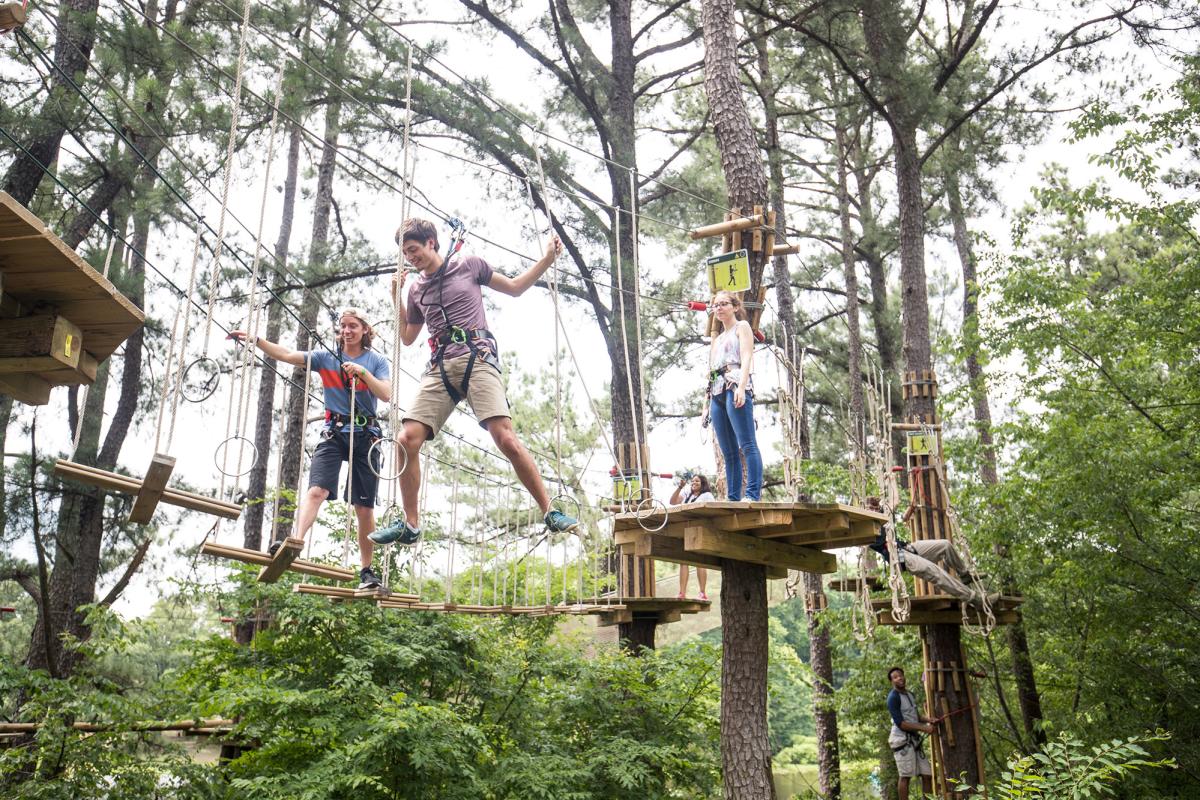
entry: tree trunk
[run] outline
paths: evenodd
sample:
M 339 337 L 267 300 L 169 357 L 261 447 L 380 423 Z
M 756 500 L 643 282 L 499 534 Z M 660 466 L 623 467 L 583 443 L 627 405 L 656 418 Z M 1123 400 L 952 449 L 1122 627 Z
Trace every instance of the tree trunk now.
M 337 163 L 337 152 L 341 129 L 342 102 L 335 97 L 326 108 L 322 155 L 319 163 L 309 261 L 305 274 L 306 278 L 319 275 L 327 264 L 329 221 L 332 207 L 333 189 Z M 307 379 L 306 366 L 293 367 L 291 378 L 292 383 L 286 407 L 287 425 L 282 443 L 281 467 L 277 487 L 290 489 L 298 494 L 303 451 L 305 425 L 304 412 L 307 401 Z M 302 311 L 296 334 L 296 349 L 303 351 L 311 347 L 309 332 L 317 323 L 320 305 L 307 298 L 307 290 L 301 302 Z M 282 503 L 276 517 L 274 540 L 279 541 L 290 535 L 294 508 Z M 330 53 L 340 53 L 347 34 L 348 22 L 340 16 L 332 40 Z
M 976 263 L 970 239 L 957 171 L 950 167 L 946 175 L 946 191 L 955 244 L 960 258 L 963 276 L 963 337 L 968 383 L 980 447 L 980 476 L 983 483 L 990 487 L 998 485 L 998 468 L 992 434 L 992 423 L 986 383 L 979 356 L 978 284 Z M 1045 744 L 1046 738 L 1042 723 L 1043 717 L 1037 685 L 1022 616 L 1018 610 L 1016 623 L 1005 627 L 1024 728 L 1029 740 L 1039 747 Z M 1019 588 L 1010 574 L 1004 574 L 1003 586 L 1005 594 L 1019 594 Z
M 743 800 L 775 797 L 771 768 L 767 720 L 767 619 L 765 567 L 725 561 L 722 576 L 722 615 L 723 637 L 721 735 L 725 797 Z M 760 152 L 742 93 L 736 60 L 737 38 L 733 0 L 703 0 L 701 7 L 704 47 L 704 84 L 722 162 L 729 206 L 749 211 L 756 206 L 767 207 L 768 187 Z M 751 299 L 758 299 L 765 263 L 762 252 L 750 251 Z
M 894 144 L 900 232 L 902 319 L 902 352 L 906 373 L 933 374 L 924 252 L 924 207 L 922 197 L 920 153 L 917 148 L 917 114 L 908 89 L 899 78 L 904 74 L 906 29 L 897 0 L 864 0 L 861 6 L 863 31 L 870 57 L 880 75 L 886 95 L 885 103 Z M 945 780 L 962 780 L 970 787 L 982 782 L 972 713 L 948 719 L 945 726 L 956 728 L 953 744 L 948 736 L 940 736 L 941 772 Z M 928 662 L 955 662 L 966 668 L 959 624 L 938 624 L 923 626 Z M 904 396 L 904 418 L 932 423 L 937 420 L 934 393 L 911 391 Z M 929 525 L 927 530 L 946 530 L 945 519 L 940 526 Z M 930 509 L 930 513 L 944 514 L 943 510 Z
M 265 513 L 265 492 L 270 463 L 271 441 L 274 426 L 277 361 L 264 355 L 261 369 L 254 438 L 255 447 L 260 455 L 250 474 L 248 482 L 243 547 L 259 551 L 262 544 L 262 529 Z M 274 249 L 275 261 L 282 266 L 287 264 L 298 182 L 300 139 L 301 134 L 298 126 L 292 124 L 289 128 L 289 143 L 287 159 L 287 170 L 284 185 L 282 214 L 279 233 Z M 278 341 L 282 328 L 282 309 L 276 309 L 273 295 L 268 301 L 264 337 L 270 341 Z M 277 292 L 284 282 L 281 269 L 276 271 L 272 279 L 272 287 Z
M 25 206 L 29 205 L 44 175 L 43 165 L 48 167 L 57 160 L 62 136 L 79 121 L 74 118 L 81 100 L 62 73 L 79 82 L 88 68 L 95 39 L 95 21 L 99 0 L 62 0 L 55 25 L 58 30 L 54 52 L 54 63 L 58 68 L 50 73 L 50 93 L 32 123 L 31 138 L 25 145 L 29 153 L 18 153 L 4 178 L 4 190 Z
M 767 710 L 768 623 L 765 566 L 725 560 L 722 565 L 721 607 L 722 613 L 722 665 L 720 718 L 724 795 L 729 800 L 749 800 L 753 798 L 775 798 L 768 741 Z

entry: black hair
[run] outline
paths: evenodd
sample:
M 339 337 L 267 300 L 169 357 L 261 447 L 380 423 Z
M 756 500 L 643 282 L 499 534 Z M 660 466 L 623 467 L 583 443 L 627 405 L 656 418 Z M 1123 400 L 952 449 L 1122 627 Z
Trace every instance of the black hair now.
M 904 670 L 898 666 L 894 666 L 889 669 L 887 673 L 887 677 L 890 682 L 894 673 L 898 671 L 904 675 Z

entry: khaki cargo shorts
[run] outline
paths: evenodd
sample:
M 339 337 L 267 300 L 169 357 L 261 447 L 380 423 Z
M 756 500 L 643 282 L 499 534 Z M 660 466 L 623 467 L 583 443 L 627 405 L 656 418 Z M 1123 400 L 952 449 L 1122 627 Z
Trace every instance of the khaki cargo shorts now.
M 893 742 L 889 740 L 889 746 L 893 747 L 893 752 L 899 778 L 932 775 L 931 764 L 923 752 L 923 748 L 919 749 L 911 741 L 905 742 L 901 749 L 894 749 L 900 746 L 900 741 Z
M 476 358 L 469 383 L 466 399 L 482 428 L 488 420 L 497 417 L 512 417 L 500 371 L 480 358 Z M 425 424 L 430 430 L 429 439 L 434 438 L 440 431 L 456 405 L 447 392 L 438 367 L 432 364 L 422 377 L 416 396 L 410 407 L 403 415 L 403 421 L 414 420 Z M 459 390 L 471 354 L 466 354 L 444 360 L 443 364 L 448 378 L 452 386 Z

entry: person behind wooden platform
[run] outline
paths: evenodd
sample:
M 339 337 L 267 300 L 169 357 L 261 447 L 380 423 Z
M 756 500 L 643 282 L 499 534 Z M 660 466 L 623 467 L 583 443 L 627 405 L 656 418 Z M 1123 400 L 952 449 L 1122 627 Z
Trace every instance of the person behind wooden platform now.
M 403 427 L 396 439 L 407 455 L 407 467 L 399 478 L 404 516 L 371 537 L 379 544 L 419 535 L 420 450 L 426 441 L 435 437 L 460 401 L 466 399 L 481 426 L 486 429 L 544 515 L 545 527 L 557 533 L 577 529 L 578 521 L 553 506 L 535 462 L 515 432 L 501 372 L 498 340 L 488 329 L 482 293 L 483 286 L 515 298 L 525 293 L 552 265 L 563 247 L 557 236 L 552 237 L 541 259 L 514 278 L 497 271 L 480 256 L 456 254 L 462 238 L 452 239 L 444 256 L 440 253 L 437 227 L 430 221 L 416 218 L 405 220 L 395 235 L 404 259 L 419 274 L 407 295 L 407 302 L 397 302 L 396 319 L 404 346 L 412 345 L 427 324 L 431 358 L 414 399 L 403 416 Z M 397 299 L 407 277 L 407 271 L 393 281 L 393 299 Z
M 309 364 L 320 374 L 324 390 L 325 426 L 311 461 L 308 489 L 301 499 L 295 522 L 295 536 L 303 540 L 314 523 L 321 505 L 337 489 L 342 463 L 350 459 L 350 439 L 354 437 L 354 459 L 345 497 L 354 507 L 360 551 L 360 589 L 374 589 L 383 584 L 372 568 L 373 544 L 369 537 L 375 529 L 374 508 L 379 478 L 368 459 L 373 443 L 383 436 L 376 415 L 377 401 L 391 402 L 390 369 L 387 360 L 371 349 L 373 332 L 362 311 L 352 307 L 341 313 L 338 330 L 339 345 L 337 352 L 320 351 L 300 352 L 256 336 L 253 343 L 271 358 L 297 366 Z M 245 341 L 248 333 L 235 329 L 229 337 Z M 354 387 L 354 419 L 351 418 L 351 380 Z M 282 543 L 276 542 L 271 547 L 272 556 Z
M 757 442 L 753 410 L 753 385 L 752 381 L 754 338 L 750 324 L 746 320 L 741 300 L 730 292 L 722 291 L 716 293 L 711 304 L 714 315 L 722 327 L 722 332 L 712 340 L 709 358 L 709 417 L 724 460 L 729 500 L 760 500 L 763 480 L 763 466 Z M 745 488 L 743 493 L 743 460 L 745 465 Z
M 949 540 L 937 539 L 906 542 L 897 538 L 897 549 L 901 568 L 932 584 L 944 593 L 978 608 L 986 602 L 989 606 L 994 605 L 1000 597 L 999 593 L 986 594 L 981 588 L 969 586 L 946 570 L 950 569 L 975 584 L 979 583 L 971 574 L 967 566 Z M 882 526 L 875 542 L 867 546 L 873 551 L 880 554 L 885 564 L 890 563 L 890 554 L 887 546 L 886 526 Z M 878 497 L 869 497 L 866 506 L 871 510 L 881 512 L 882 508 Z
M 669 505 L 675 505 L 709 501 L 715 500 L 708 477 L 699 473 L 693 475 L 684 475 L 680 480 L 669 500 Z M 679 590 L 676 598 L 685 599 L 689 577 L 689 569 L 687 564 L 681 564 L 679 568 Z M 709 600 L 706 593 L 707 571 L 704 567 L 696 567 L 696 571 L 699 587 L 698 599 L 702 601 Z
M 909 800 L 909 784 L 912 777 L 920 776 L 922 784 L 922 796 L 932 794 L 932 770 L 931 765 L 923 750 L 923 734 L 931 734 L 935 730 L 933 722 L 921 714 L 912 694 L 907 691 L 905 673 L 901 667 L 895 666 L 888 670 L 887 676 L 892 686 L 886 701 L 892 724 L 887 743 L 893 752 L 899 777 L 897 787 L 898 800 Z

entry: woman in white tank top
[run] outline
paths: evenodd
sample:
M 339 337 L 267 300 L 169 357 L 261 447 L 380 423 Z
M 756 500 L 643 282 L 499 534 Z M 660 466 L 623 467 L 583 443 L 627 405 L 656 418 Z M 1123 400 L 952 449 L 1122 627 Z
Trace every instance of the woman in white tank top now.
M 712 340 L 709 362 L 710 416 L 713 428 L 724 458 L 729 500 L 743 499 L 742 468 L 744 460 L 746 481 L 744 495 L 746 499 L 758 501 L 761 496 L 763 469 L 753 416 L 753 389 L 752 380 L 754 339 L 750 324 L 745 320 L 741 300 L 731 293 L 722 291 L 714 296 L 712 306 L 714 315 L 722 327 L 722 332 Z

